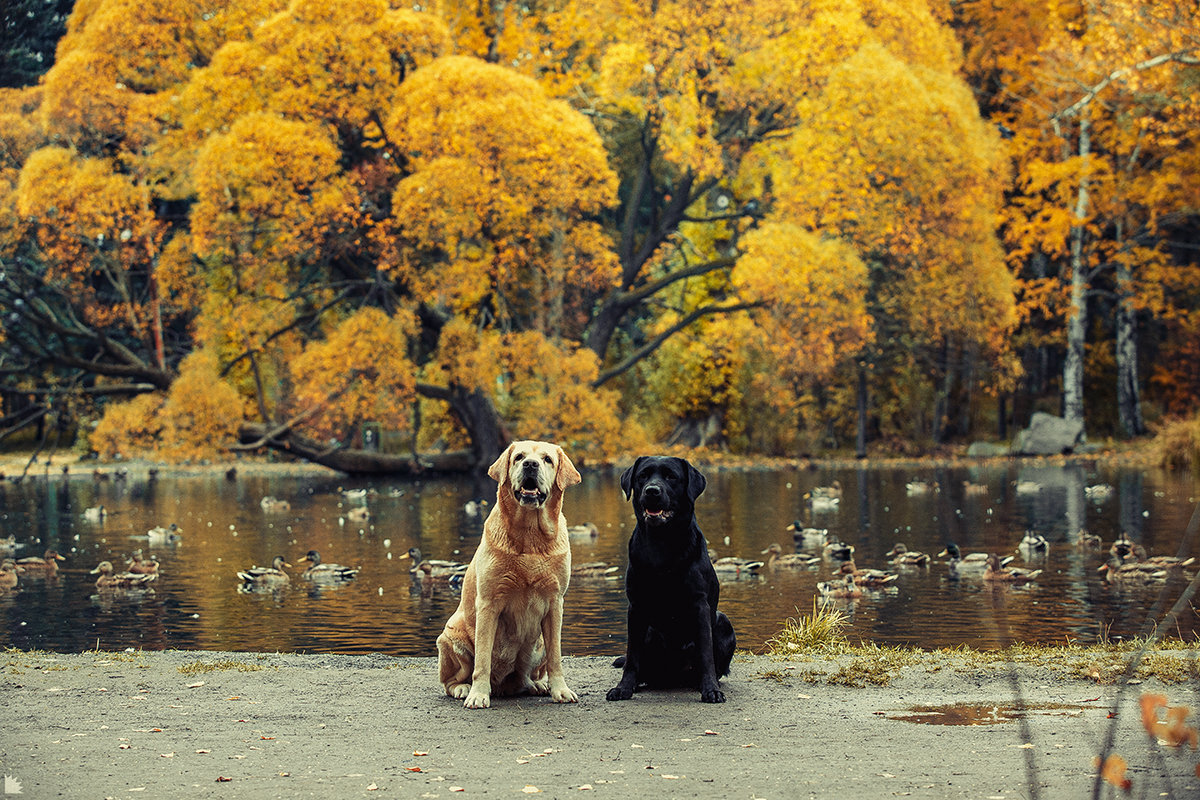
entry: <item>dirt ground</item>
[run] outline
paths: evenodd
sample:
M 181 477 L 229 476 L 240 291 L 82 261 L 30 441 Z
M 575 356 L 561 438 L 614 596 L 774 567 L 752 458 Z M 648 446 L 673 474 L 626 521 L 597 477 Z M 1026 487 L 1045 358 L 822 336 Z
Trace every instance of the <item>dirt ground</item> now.
M 802 798 L 806 797 L 1049 798 L 1091 797 L 1096 784 L 1094 758 L 1112 736 L 1112 750 L 1127 759 L 1135 797 L 1200 797 L 1196 752 L 1171 749 L 1146 737 L 1137 702 L 1143 691 L 1162 691 L 1173 705 L 1198 705 L 1198 685 L 1161 686 L 1155 680 L 1121 690 L 1032 666 L 966 667 L 940 661 L 904 667 L 887 686 L 852 687 L 828 685 L 837 664 L 739 656 L 723 686 L 727 703 L 703 705 L 695 692 L 644 692 L 621 704 L 603 698 L 618 676 L 607 658 L 565 658 L 567 682 L 581 695 L 579 704 L 557 705 L 544 698 L 499 698 L 488 710 L 469 711 L 440 691 L 433 658 L 194 652 L 156 652 L 60 654 L 7 651 L 0 656 L 0 766 L 7 790 L 31 798 L 394 797 L 423 798 L 547 796 L 558 797 Z M 1120 795 L 1105 784 L 1099 796 Z

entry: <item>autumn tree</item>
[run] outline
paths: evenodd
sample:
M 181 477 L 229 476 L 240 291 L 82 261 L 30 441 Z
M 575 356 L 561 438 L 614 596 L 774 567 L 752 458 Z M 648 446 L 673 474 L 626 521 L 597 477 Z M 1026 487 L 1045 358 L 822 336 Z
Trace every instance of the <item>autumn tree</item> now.
M 1142 3 L 1108 0 L 1071 6 L 1031 2 L 998 9 L 982 3 L 961 6 L 961 29 L 968 46 L 968 67 L 980 85 L 985 111 L 1010 133 L 1018 167 L 1004 230 L 1009 259 L 1021 271 L 1024 314 L 1048 323 L 1048 341 L 1062 347 L 1062 403 L 1065 416 L 1083 421 L 1089 360 L 1085 350 L 1094 309 L 1099 311 L 1103 334 L 1114 342 L 1108 359 L 1115 364 L 1116 425 L 1128 437 L 1146 431 L 1139 396 L 1146 381 L 1139 369 L 1138 328 L 1150 321 L 1184 332 L 1194 310 L 1195 255 L 1176 245 L 1179 233 L 1194 224 L 1196 199 L 1190 185 L 1196 162 L 1194 83 L 1199 45 L 1195 4 L 1170 2 Z M 1190 359 L 1155 360 L 1156 381 L 1167 388 L 1186 378 Z

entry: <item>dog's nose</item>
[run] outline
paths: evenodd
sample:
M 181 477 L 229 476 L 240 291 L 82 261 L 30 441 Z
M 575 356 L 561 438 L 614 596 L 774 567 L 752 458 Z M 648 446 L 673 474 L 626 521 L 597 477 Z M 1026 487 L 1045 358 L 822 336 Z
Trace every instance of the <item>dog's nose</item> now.
M 651 484 L 644 487 L 644 496 L 657 497 L 662 494 L 662 489 L 657 485 Z

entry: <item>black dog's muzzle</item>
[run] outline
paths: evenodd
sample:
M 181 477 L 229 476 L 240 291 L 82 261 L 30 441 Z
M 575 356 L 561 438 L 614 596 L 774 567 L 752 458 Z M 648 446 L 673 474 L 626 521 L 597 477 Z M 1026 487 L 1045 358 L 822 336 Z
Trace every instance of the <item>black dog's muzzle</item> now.
M 648 523 L 655 524 L 661 524 L 670 520 L 674 513 L 670 508 L 670 497 L 659 482 L 653 481 L 643 487 L 640 498 L 643 516 Z

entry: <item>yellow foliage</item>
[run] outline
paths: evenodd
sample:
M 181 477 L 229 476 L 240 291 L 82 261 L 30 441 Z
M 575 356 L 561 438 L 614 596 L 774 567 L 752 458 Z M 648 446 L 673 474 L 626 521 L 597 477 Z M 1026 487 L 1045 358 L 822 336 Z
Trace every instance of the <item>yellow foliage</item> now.
M 163 427 L 160 412 L 166 400 L 164 393 L 151 393 L 138 396 L 128 401 L 110 404 L 89 438 L 89 445 L 101 458 L 128 457 L 143 457 L 153 455 L 158 445 Z
M 404 431 L 409 428 L 412 404 L 415 395 L 416 369 L 408 357 L 408 338 L 416 332 L 416 321 L 411 315 L 399 313 L 389 318 L 381 309 L 361 308 L 336 325 L 325 340 L 310 343 L 290 364 L 296 404 L 301 413 L 317 411 L 305 425 L 323 437 L 345 438 L 364 422 L 380 422 L 386 429 Z
M 214 351 L 202 349 L 193 351 L 181 364 L 179 375 L 172 383 L 160 415 L 162 425 L 158 453 L 164 460 L 174 462 L 219 457 L 236 437 L 237 429 L 245 417 L 245 403 L 236 389 L 220 377 L 218 360 Z

